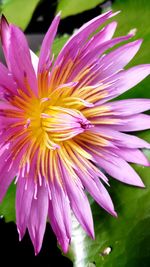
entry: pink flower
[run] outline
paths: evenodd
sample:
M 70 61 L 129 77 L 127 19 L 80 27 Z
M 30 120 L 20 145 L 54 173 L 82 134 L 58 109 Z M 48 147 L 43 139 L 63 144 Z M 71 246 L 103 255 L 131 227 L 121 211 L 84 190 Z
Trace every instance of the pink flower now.
M 2 200 L 10 184 L 16 175 L 16 221 L 20 239 L 24 236 L 27 227 L 37 255 L 40 250 L 45 230 L 46 222 L 48 217 L 58 241 L 64 252 L 67 252 L 71 236 L 71 218 L 70 213 L 71 209 L 84 229 L 90 236 L 94 237 L 93 221 L 89 203 L 84 189 L 86 189 L 98 203 L 103 208 L 111 214 L 117 216 L 111 199 L 103 184 L 108 184 L 108 179 L 100 169 L 102 169 L 116 179 L 128 184 L 143 187 L 143 183 L 138 175 L 127 162 L 131 162 L 149 166 L 149 162 L 140 149 L 145 148 L 150 148 L 150 144 L 143 140 L 133 135 L 126 134 L 126 132 L 150 129 L 150 116 L 140 113 L 150 109 L 150 99 L 135 99 L 116 101 L 110 101 L 133 87 L 150 74 L 150 65 L 141 65 L 124 70 L 125 66 L 130 62 L 140 48 L 141 40 L 130 42 L 104 55 L 108 49 L 131 38 L 132 34 L 112 39 L 116 26 L 116 22 L 110 23 L 92 37 L 91 34 L 103 23 L 113 16 L 112 10 L 95 18 L 80 28 L 69 40 L 58 55 L 57 59 L 53 61 L 51 54 L 52 43 L 56 34 L 60 16 L 55 17 L 43 41 L 39 58 L 28 48 L 27 42 L 21 30 L 12 24 L 8 24 L 5 18 L 1 18 L 1 40 L 8 68 L 0 64 L 0 92 L 1 96 L 0 107 L 0 126 L 1 130 L 0 143 L 0 200 Z

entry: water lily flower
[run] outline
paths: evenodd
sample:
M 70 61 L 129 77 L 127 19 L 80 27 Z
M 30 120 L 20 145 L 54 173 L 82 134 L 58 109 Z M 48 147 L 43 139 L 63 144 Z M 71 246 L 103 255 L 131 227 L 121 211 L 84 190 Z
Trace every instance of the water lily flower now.
M 101 207 L 114 216 L 116 215 L 112 201 L 106 188 L 109 183 L 106 173 L 119 181 L 139 187 L 145 187 L 137 173 L 128 163 L 132 162 L 146 166 L 150 165 L 148 160 L 142 152 L 142 148 L 150 148 L 150 144 L 136 136 L 128 134 L 128 132 L 150 129 L 150 116 L 141 113 L 150 109 L 150 99 L 112 100 L 133 87 L 150 74 L 150 65 L 146 64 L 124 69 L 139 50 L 142 40 L 128 41 L 134 34 L 130 33 L 126 36 L 112 38 L 118 23 L 110 22 L 100 31 L 93 34 L 100 26 L 115 15 L 110 11 L 95 18 L 81 27 L 66 43 L 55 60 L 52 55 L 52 46 L 57 30 L 60 19 L 60 13 L 56 16 L 44 38 L 41 48 L 39 58 L 30 50 L 23 32 L 17 27 L 7 22 L 3 15 L 1 19 L 0 29 L 2 45 L 7 64 L 7 68 L 0 63 L 0 197 L 1 202 L 9 186 L 15 178 L 16 188 L 16 222 L 20 240 L 24 236 L 26 229 L 28 229 L 36 254 L 40 251 L 48 218 L 52 228 L 63 251 L 67 252 L 71 237 L 71 210 L 88 235 L 94 238 L 94 231 L 92 215 L 86 192 L 87 190 Z M 124 41 L 128 42 L 108 52 L 107 50 Z

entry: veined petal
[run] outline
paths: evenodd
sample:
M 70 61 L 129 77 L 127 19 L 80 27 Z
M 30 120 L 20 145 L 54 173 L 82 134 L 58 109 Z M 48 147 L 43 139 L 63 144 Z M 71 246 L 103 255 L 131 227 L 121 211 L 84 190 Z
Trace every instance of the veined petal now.
M 85 67 L 87 67 L 88 72 L 88 76 L 90 75 L 91 77 L 92 67 L 92 63 L 94 66 L 94 62 L 97 66 L 96 77 L 98 72 L 99 73 L 101 74 L 98 79 L 99 79 L 99 84 L 103 78 L 103 73 L 105 69 L 105 67 L 103 63 L 103 55 L 102 54 L 107 50 L 111 48 L 119 43 L 127 40 L 133 36 L 131 35 L 126 35 L 128 36 L 124 36 L 112 39 L 102 43 L 98 44 L 87 52 L 88 53 L 83 53 L 83 55 L 78 60 L 78 56 L 75 61 L 74 59 L 74 65 L 77 67 L 74 67 L 74 70 L 69 78 L 69 81 L 73 79 L 77 79 L 76 76 L 78 77 L 79 73 L 81 72 L 81 73 L 85 71 Z M 88 82 L 88 84 L 93 84 L 93 77 L 92 78 L 92 82 Z M 94 77 L 95 73 L 93 73 L 93 75 Z M 102 56 L 100 59 L 101 54 Z M 86 75 L 85 78 L 87 78 Z M 77 60 L 77 65 L 76 63 Z M 83 83 L 83 78 L 82 81 Z M 80 87 L 80 82 L 79 85 Z
M 99 32 L 90 39 L 87 43 L 83 49 L 84 54 L 85 53 L 105 42 L 111 39 L 113 36 L 117 26 L 117 22 L 111 22 L 111 23 L 107 25 Z
M 136 41 L 126 44 L 118 48 L 104 56 L 101 61 L 101 70 L 102 68 L 101 76 L 101 80 L 105 79 L 105 78 L 110 76 L 123 69 L 132 59 L 136 54 L 141 46 L 142 40 L 136 40 Z
M 37 93 L 37 84 L 36 77 L 31 61 L 31 59 L 28 45 L 25 37 L 21 30 L 17 27 L 16 26 L 7 24 L 6 20 L 2 16 L 1 23 L 1 29 L 2 43 L 7 62 L 8 62 L 8 66 L 10 69 L 19 87 L 25 90 L 25 92 L 27 91 L 26 78 L 29 85 L 34 92 Z
M 0 86 L 2 86 L 4 91 L 9 95 L 13 94 L 12 93 L 16 94 L 17 92 L 17 85 L 12 76 L 12 75 L 4 65 L 0 63 Z
M 103 151 L 104 152 L 100 152 L 104 155 L 101 158 L 96 155 L 95 156 L 93 155 L 99 166 L 105 170 L 109 175 L 118 180 L 124 183 L 140 187 L 144 187 L 144 185 L 142 181 L 139 176 L 129 164 L 123 159 L 116 155 L 117 156 L 113 156 L 113 155 Z
M 41 185 L 43 186 L 37 186 L 37 194 L 35 199 L 35 196 L 32 200 L 32 201 L 29 218 L 28 221 L 28 228 L 31 239 L 34 246 L 35 254 L 36 255 L 40 250 L 42 245 L 44 233 L 45 231 L 47 218 L 48 210 L 48 201 L 49 199 L 48 194 L 48 190 L 45 184 Z
M 6 161 L 7 157 L 8 157 L 8 153 L 3 154 L 5 155 L 0 156 L 0 160 L 3 162 L 2 165 L 0 169 L 1 173 L 0 180 L 0 202 L 1 202 L 14 178 L 17 172 L 17 167 L 18 167 L 16 163 L 16 167 L 14 164 L 10 170 L 11 161 L 10 159 Z
M 105 13 L 99 16 L 98 16 L 89 22 L 88 22 L 81 27 L 68 41 L 60 52 L 55 62 L 55 66 L 60 62 L 68 51 L 74 46 L 74 54 L 76 54 L 76 45 L 78 45 L 80 47 L 85 42 L 92 32 L 93 32 L 109 18 L 115 15 L 115 12 L 113 15 L 112 11 L 109 11 Z
M 55 180 L 54 185 L 52 181 L 50 188 L 51 188 L 51 198 L 49 201 L 49 215 L 50 223 L 54 232 L 55 233 L 59 244 L 62 248 L 65 254 L 68 250 L 68 248 L 71 238 L 71 217 L 70 206 L 68 198 L 62 187 L 56 182 Z
M 133 131 L 137 131 L 150 129 L 150 116 L 145 114 L 136 114 L 138 115 L 128 116 L 130 117 L 125 117 L 122 124 L 118 125 L 113 125 L 111 126 L 113 130 L 114 129 L 120 131 L 128 132 Z
M 138 164 L 145 166 L 150 166 L 150 162 L 146 157 L 141 151 L 137 149 L 124 148 L 122 149 L 118 149 L 114 152 L 119 156 L 122 157 L 125 161 Z
M 138 84 L 139 83 L 150 74 L 150 64 L 144 64 L 146 65 L 141 65 L 133 67 L 127 70 L 122 71 L 111 77 L 106 80 L 105 80 L 104 84 L 110 84 L 110 85 L 106 91 L 108 92 L 107 97 L 97 102 L 96 105 L 97 105 L 101 104 L 118 96 L 122 94 Z M 140 107 L 141 109 L 141 105 L 137 106 L 136 104 L 136 107 Z M 133 101 L 131 100 L 130 100 L 128 101 Z M 125 99 L 124 102 L 126 101 Z
M 130 148 L 146 148 L 150 149 L 150 144 L 144 140 L 136 136 L 127 134 L 120 132 L 119 132 L 115 130 L 109 128 L 111 127 L 97 126 L 90 130 L 90 131 L 103 137 L 109 140 L 109 139 L 113 142 L 115 146 L 119 147 Z
M 10 41 L 10 28 L 8 23 L 5 17 L 2 15 L 0 22 L 0 35 L 3 49 L 5 57 L 8 67 L 10 67 L 9 57 Z
M 129 116 L 131 115 L 140 113 L 146 111 L 150 109 L 150 100 L 148 99 L 140 99 L 136 98 L 138 99 L 121 100 L 117 101 L 109 102 L 106 104 L 105 103 L 105 107 L 108 107 L 115 115 L 122 116 Z M 149 71 L 150 73 L 150 68 Z M 138 74 L 137 75 L 139 78 Z
M 95 178 L 89 177 L 87 176 L 89 175 L 83 173 L 80 171 L 78 171 L 79 176 L 83 184 L 92 197 L 96 200 L 99 205 L 112 215 L 115 216 L 117 216 L 116 212 L 114 210 L 114 206 L 110 197 L 109 194 L 106 189 L 100 181 L 95 182 Z
M 85 231 L 87 232 L 87 234 L 93 238 L 94 238 L 94 231 L 93 222 L 90 205 L 89 206 L 89 202 L 85 194 L 79 184 L 76 184 L 72 178 L 68 179 L 69 174 L 65 168 L 63 162 L 62 163 L 60 159 L 61 170 L 62 170 L 63 179 L 70 203 L 72 209 L 76 217 Z
M 19 235 L 19 239 L 20 241 L 23 237 L 25 233 L 30 212 L 31 208 L 31 205 L 34 193 L 35 187 L 32 177 L 29 177 L 31 178 L 27 180 L 26 177 L 19 176 L 17 184 L 16 199 L 16 221 Z
M 7 190 L 14 178 L 17 174 L 18 173 L 18 169 L 19 165 L 20 157 L 17 157 L 13 162 L 12 159 L 10 156 L 10 150 L 12 147 L 11 143 L 6 143 L 5 139 L 2 133 L 1 135 L 1 141 L 5 142 L 3 143 L 1 143 L 0 146 L 0 159 L 1 163 L 0 170 L 1 174 L 0 177 L 0 202 L 2 201 L 5 194 L 6 194 Z
M 51 50 L 52 44 L 56 34 L 58 26 L 60 19 L 60 14 L 58 14 L 54 19 L 48 31 L 45 36 L 40 50 L 39 63 L 38 68 L 38 72 L 43 72 L 44 70 L 48 70 L 51 64 L 50 55 L 51 57 Z

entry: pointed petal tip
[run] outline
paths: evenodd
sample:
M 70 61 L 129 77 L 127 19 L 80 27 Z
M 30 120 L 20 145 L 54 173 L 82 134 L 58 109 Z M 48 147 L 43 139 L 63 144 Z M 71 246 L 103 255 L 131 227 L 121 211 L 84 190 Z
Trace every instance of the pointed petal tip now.
M 118 215 L 116 211 L 114 210 L 112 214 L 114 216 L 112 217 L 118 218 Z
M 61 245 L 61 247 L 64 253 L 66 254 L 68 252 L 69 248 L 69 244 L 65 244 Z
M 21 241 L 23 239 L 24 233 L 18 226 L 17 229 L 19 237 L 19 241 Z
M 141 39 L 136 40 L 134 43 L 138 46 L 140 47 L 143 41 L 142 37 Z
M 131 185 L 141 188 L 145 188 L 146 187 L 142 180 L 139 180 L 137 181 L 133 184 Z
M 37 256 L 39 252 L 36 248 L 34 248 L 34 252 L 35 256 Z
M 33 244 L 34 248 L 34 253 L 36 257 L 39 253 L 41 249 L 42 243 L 41 245 L 37 244 Z
M 121 14 L 121 10 L 119 10 L 111 14 L 111 17 L 113 17 L 119 14 L 120 12 Z
M 71 239 L 67 238 L 62 238 L 64 239 L 60 238 L 62 239 L 57 239 L 58 243 L 61 248 L 64 254 L 65 252 L 65 254 L 68 253 L 70 242 L 71 244 Z
M 59 11 L 56 15 L 56 17 L 59 17 L 60 19 L 62 12 L 63 11 Z
M 2 22 L 7 23 L 8 26 L 9 24 L 4 14 L 2 14 L 0 20 Z
M 118 215 L 117 212 L 113 209 L 109 210 L 111 209 L 108 210 L 107 208 L 107 212 L 114 217 L 116 217 L 117 219 Z
M 94 229 L 92 232 L 91 230 L 90 236 L 94 241 L 95 239 L 95 234 Z
M 90 238 L 94 240 L 95 238 L 95 234 L 94 227 L 95 226 L 91 227 L 88 229 L 87 229 L 86 233 L 87 231 L 87 233 L 90 237 Z
M 137 30 L 138 29 L 134 28 L 130 30 L 128 34 L 132 36 L 132 37 L 136 35 L 137 31 Z

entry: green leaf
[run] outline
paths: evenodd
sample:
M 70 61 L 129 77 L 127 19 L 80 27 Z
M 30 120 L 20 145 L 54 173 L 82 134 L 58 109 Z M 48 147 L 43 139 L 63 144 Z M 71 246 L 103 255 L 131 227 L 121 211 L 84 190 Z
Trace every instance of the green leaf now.
M 112 19 L 117 21 L 118 22 L 118 26 L 116 31 L 116 35 L 118 36 L 127 34 L 131 29 L 135 29 L 136 30 L 136 34 L 133 40 L 142 38 L 143 39 L 143 43 L 140 50 L 139 51 L 135 57 L 128 66 L 129 67 L 140 64 L 150 63 L 150 54 L 149 50 L 150 46 L 150 29 L 149 25 L 150 11 L 150 1 L 144 0 L 116 0 L 113 5 L 113 11 L 116 11 L 121 10 L 121 13 Z M 148 77 L 142 82 L 134 88 L 121 96 L 120 98 L 122 99 L 126 98 L 141 97 L 146 97 L 150 98 L 150 77 Z
M 13 183 L 12 183 L 7 192 L 1 204 L 0 205 L 0 216 L 4 216 L 5 217 L 5 221 L 7 222 L 11 221 L 15 221 L 15 197 L 16 185 Z
M 55 58 L 56 58 L 62 48 L 69 38 L 69 35 L 68 34 L 64 34 L 63 36 L 55 38 L 55 41 L 54 39 L 52 50 L 54 54 Z
M 100 4 L 104 2 L 104 0 L 93 0 L 89 1 L 81 0 L 60 0 L 58 4 L 57 11 L 57 12 L 62 11 L 62 18 L 63 18 L 80 13 L 84 11 L 89 10 Z
M 25 30 L 28 25 L 30 21 L 34 11 L 40 0 L 7 0 L 6 2 L 6 0 L 2 2 L 1 9 L 1 13 L 3 13 L 6 17 L 8 21 L 15 24 L 24 30 Z

